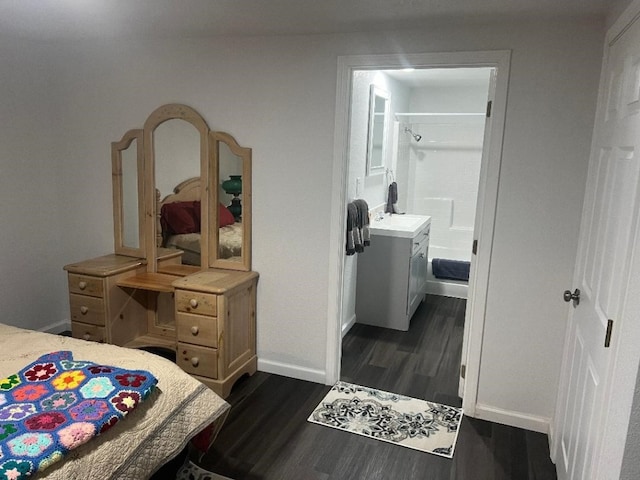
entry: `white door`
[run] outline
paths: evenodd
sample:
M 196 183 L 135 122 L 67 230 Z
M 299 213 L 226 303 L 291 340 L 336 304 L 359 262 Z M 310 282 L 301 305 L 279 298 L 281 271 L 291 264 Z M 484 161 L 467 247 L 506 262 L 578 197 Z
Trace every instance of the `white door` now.
M 579 305 L 571 306 L 554 428 L 554 454 L 559 479 L 585 480 L 609 478 L 610 473 L 603 473 L 603 440 L 608 411 L 619 400 L 611 395 L 611 376 L 622 339 L 617 338 L 630 276 L 640 274 L 631 270 L 632 253 L 637 242 L 637 225 L 639 213 L 640 148 L 640 20 L 606 46 L 594 137 L 591 154 L 574 284 L 570 290 L 580 289 Z M 605 337 L 610 319 L 613 323 L 610 347 L 605 347 Z

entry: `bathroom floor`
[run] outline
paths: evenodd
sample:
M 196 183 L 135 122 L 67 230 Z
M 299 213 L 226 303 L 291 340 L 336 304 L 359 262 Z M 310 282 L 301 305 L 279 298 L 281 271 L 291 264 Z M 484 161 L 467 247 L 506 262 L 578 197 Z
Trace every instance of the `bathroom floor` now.
M 356 323 L 343 339 L 343 350 L 341 380 L 413 397 L 459 407 L 462 401 L 458 396 L 458 374 L 460 367 L 466 300 L 456 298 L 427 295 L 426 300 L 420 305 L 411 321 L 410 329 L 405 332 Z

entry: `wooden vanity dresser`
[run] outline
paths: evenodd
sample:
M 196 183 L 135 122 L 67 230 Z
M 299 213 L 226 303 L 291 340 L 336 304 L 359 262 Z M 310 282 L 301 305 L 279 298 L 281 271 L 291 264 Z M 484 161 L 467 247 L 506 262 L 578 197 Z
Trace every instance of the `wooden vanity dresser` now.
M 109 343 L 132 348 L 159 348 L 175 352 L 177 365 L 226 399 L 237 379 L 246 374 L 252 375 L 257 369 L 256 342 L 256 296 L 258 273 L 251 271 L 251 150 L 238 145 L 234 138 L 222 132 L 212 132 L 199 114 L 186 105 L 171 104 L 160 107 L 149 116 L 143 129 L 128 131 L 121 141 L 112 143 L 115 253 L 67 265 L 72 336 L 86 340 Z M 179 248 L 166 248 L 167 239 L 184 233 L 174 231 L 164 217 L 167 203 L 170 207 L 193 208 L 199 223 L 197 231 L 188 230 L 190 242 L 198 247 L 187 255 Z M 234 194 L 234 202 L 242 205 L 241 217 L 236 216 L 233 226 L 224 230 L 219 226 L 225 194 L 219 185 L 230 174 L 242 179 L 242 194 Z M 162 167 L 162 145 L 171 144 L 171 155 L 184 144 L 183 164 L 192 157 L 192 168 L 176 179 L 160 178 L 168 171 L 175 175 L 176 166 Z M 163 197 L 158 186 L 170 182 L 177 187 Z M 186 127 L 195 127 L 190 140 L 179 138 Z M 223 234 L 229 237 L 221 248 Z M 191 179 L 194 170 L 201 175 Z

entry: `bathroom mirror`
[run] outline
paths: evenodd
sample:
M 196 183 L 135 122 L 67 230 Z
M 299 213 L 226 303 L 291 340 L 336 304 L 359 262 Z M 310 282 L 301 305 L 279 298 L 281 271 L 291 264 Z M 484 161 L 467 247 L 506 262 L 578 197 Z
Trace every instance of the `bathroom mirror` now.
M 369 176 L 383 173 L 385 166 L 386 144 L 387 121 L 389 114 L 389 104 L 390 96 L 388 92 L 372 84 L 370 88 L 369 113 L 369 118 L 368 127 L 366 172 Z
M 143 131 L 139 129 L 128 131 L 119 142 L 112 142 L 112 175 L 114 219 L 114 247 L 117 254 L 139 257 L 145 257 L 144 205 L 142 200 L 144 196 L 144 164 Z
M 213 161 L 210 165 L 210 178 L 217 188 L 210 190 L 209 206 L 217 205 L 215 221 L 213 215 L 209 224 L 210 250 L 210 267 L 246 271 L 251 271 L 251 148 L 241 147 L 232 136 L 223 132 L 211 132 L 209 136 Z

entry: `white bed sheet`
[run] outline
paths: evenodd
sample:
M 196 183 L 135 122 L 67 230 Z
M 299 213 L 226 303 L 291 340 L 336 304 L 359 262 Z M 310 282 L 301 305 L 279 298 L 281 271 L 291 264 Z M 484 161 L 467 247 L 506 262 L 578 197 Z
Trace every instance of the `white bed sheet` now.
M 179 453 L 198 432 L 214 422 L 217 430 L 222 426 L 230 407 L 225 401 L 204 385 L 185 373 L 176 365 L 168 360 L 148 352 L 80 340 L 72 338 L 27 330 L 0 324 L 0 378 L 17 373 L 22 368 L 46 353 L 63 350 L 71 350 L 76 360 L 84 360 L 131 369 L 144 369 L 150 371 L 158 380 L 157 388 L 146 400 L 110 430 L 72 451 L 61 461 L 36 475 L 34 479 L 66 480 L 72 479 L 95 480 L 139 480 L 148 478 L 161 466 Z

